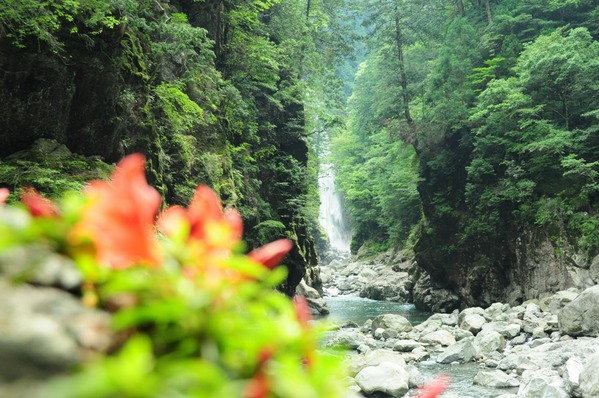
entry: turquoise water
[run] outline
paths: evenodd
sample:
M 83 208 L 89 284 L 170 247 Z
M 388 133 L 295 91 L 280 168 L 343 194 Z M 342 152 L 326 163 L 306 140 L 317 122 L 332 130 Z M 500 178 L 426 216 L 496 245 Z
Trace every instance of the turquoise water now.
M 330 314 L 324 318 L 329 320 L 341 322 L 352 321 L 361 326 L 366 320 L 371 319 L 378 315 L 390 313 L 402 315 L 406 318 L 414 325 L 421 323 L 429 317 L 430 313 L 417 310 L 413 304 L 384 301 L 379 301 L 353 296 L 338 296 L 336 297 L 325 297 Z

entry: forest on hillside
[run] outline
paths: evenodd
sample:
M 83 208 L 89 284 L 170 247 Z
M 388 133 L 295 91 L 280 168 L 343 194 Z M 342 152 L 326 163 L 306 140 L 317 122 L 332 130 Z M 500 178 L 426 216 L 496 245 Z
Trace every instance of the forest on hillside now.
M 372 254 L 389 249 L 413 251 L 422 275 L 430 275 L 430 286 L 448 290 L 454 299 L 445 306 L 491 302 L 512 295 L 524 298 L 540 293 L 533 283 L 533 263 L 550 261 L 561 273 L 566 265 L 588 270 L 599 250 L 597 202 L 599 195 L 599 7 L 591 0 L 133 0 L 101 0 L 27 1 L 7 0 L 0 8 L 0 186 L 10 188 L 15 199 L 21 186 L 32 186 L 50 196 L 81 187 L 90 179 L 108 177 L 112 163 L 133 152 L 146 154 L 148 179 L 168 204 L 187 204 L 199 182 L 211 186 L 227 206 L 240 209 L 249 248 L 286 236 L 297 244 L 288 261 L 291 275 L 282 289 L 290 295 L 303 276 L 318 289 L 316 246 L 323 248 L 324 238 L 318 224 L 317 173 L 321 155 L 329 150 L 353 228 L 352 251 Z M 546 289 L 561 288 L 562 281 Z
M 376 252 L 390 247 L 413 248 L 419 267 L 431 275 L 432 285 L 451 292 L 450 300 L 440 305 L 447 309 L 461 304 L 490 304 L 495 300 L 535 298 L 544 291 L 571 286 L 575 271 L 566 271 L 567 266 L 588 271 L 599 249 L 599 173 L 599 8 L 594 1 L 509 0 L 491 1 L 399 1 L 374 0 L 355 2 L 353 10 L 363 29 L 364 49 L 347 106 L 347 123 L 335 129 L 332 145 L 338 180 L 354 225 L 352 251 Z

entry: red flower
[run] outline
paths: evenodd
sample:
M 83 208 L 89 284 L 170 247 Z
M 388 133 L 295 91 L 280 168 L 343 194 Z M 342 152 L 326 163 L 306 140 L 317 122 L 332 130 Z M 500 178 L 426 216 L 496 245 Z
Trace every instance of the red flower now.
M 435 398 L 439 396 L 448 386 L 450 381 L 448 375 L 439 375 L 431 381 L 426 384 L 418 389 L 418 398 Z
M 274 352 L 272 348 L 264 348 L 259 352 L 258 365 L 257 363 L 258 369 L 254 376 L 248 383 L 245 388 L 243 396 L 245 398 L 266 398 L 270 390 L 270 382 L 266 373 L 265 368 L 266 364 L 272 359 Z
M 292 241 L 285 239 L 281 239 L 267 244 L 252 251 L 248 255 L 249 257 L 270 269 L 272 269 L 279 264 L 282 260 L 293 247 Z
M 54 217 L 58 216 L 59 212 L 58 207 L 49 199 L 43 196 L 33 188 L 26 188 L 22 194 L 21 199 L 29 211 L 32 216 L 37 217 Z
M 264 371 L 260 369 L 248 383 L 245 387 L 243 398 L 263 398 L 267 397 L 270 389 L 270 383 L 267 375 Z
M 0 188 L 0 205 L 3 205 L 6 201 L 10 193 L 10 191 L 6 188 Z
M 293 296 L 293 302 L 295 309 L 297 318 L 302 328 L 307 329 L 309 328 L 309 323 L 311 319 L 311 311 L 305 297 L 300 295 Z
M 198 187 L 187 209 L 177 206 L 172 206 L 162 213 L 158 222 L 160 230 L 168 236 L 175 236 L 184 227 L 188 228 L 188 237 L 190 241 L 202 242 L 208 249 L 230 250 L 240 241 L 242 234 L 242 222 L 240 214 L 235 209 L 227 209 L 224 213 L 219 198 L 209 187 L 203 185 Z
M 154 229 L 154 222 L 161 200 L 160 194 L 152 187 L 147 184 L 144 171 L 145 160 L 142 154 L 135 154 L 126 157 L 118 164 L 109 182 L 103 181 L 92 182 L 85 190 L 85 195 L 88 200 L 84 210 L 82 219 L 75 228 L 74 235 L 80 238 L 91 238 L 95 245 L 97 261 L 113 268 L 125 268 L 138 263 L 156 264 L 160 262 L 160 254 Z

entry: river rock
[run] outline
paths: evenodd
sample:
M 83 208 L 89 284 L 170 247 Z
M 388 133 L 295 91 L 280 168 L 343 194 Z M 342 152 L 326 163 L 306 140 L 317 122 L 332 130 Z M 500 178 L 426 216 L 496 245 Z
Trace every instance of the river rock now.
M 418 387 L 422 386 L 425 382 L 426 381 L 425 379 L 416 366 L 411 365 L 407 365 L 405 368 L 409 375 L 409 387 L 412 388 Z
M 476 357 L 476 349 L 473 344 L 473 338 L 466 338 L 450 346 L 442 353 L 437 357 L 436 361 L 439 363 L 447 364 L 455 362 L 469 362 Z
M 584 364 L 583 370 L 580 374 L 579 383 L 581 395 L 584 398 L 592 398 L 599 397 L 599 353 L 590 357 Z
M 326 340 L 325 345 L 328 346 L 340 346 L 345 347 L 351 349 L 357 349 L 361 345 L 366 343 L 366 339 L 364 335 L 355 329 L 343 329 L 334 333 Z
M 484 315 L 486 319 L 495 320 L 500 320 L 497 318 L 500 318 L 508 311 L 510 307 L 508 304 L 498 303 L 493 303 L 492 305 L 485 309 L 484 313 L 486 314 Z
M 558 315 L 559 329 L 561 333 L 573 336 L 597 336 L 599 332 L 599 284 L 585 290 L 574 300 L 562 308 Z
M 580 387 L 580 376 L 583 369 L 583 365 L 578 358 L 569 358 L 564 366 L 562 376 L 564 380 L 565 386 L 568 393 L 572 396 L 579 397 L 581 396 Z
M 473 384 L 478 385 L 490 387 L 500 388 L 504 388 L 517 387 L 520 385 L 519 381 L 515 378 L 506 374 L 500 370 L 483 370 L 478 372 L 476 376 L 474 377 Z
M 506 344 L 505 338 L 495 330 L 488 329 L 484 330 L 481 330 L 476 336 L 473 341 L 473 344 L 476 349 L 477 353 L 477 357 L 481 357 L 491 352 L 496 351 L 502 352 L 505 348 Z
M 60 287 L 66 289 L 77 289 L 81 284 L 83 279 L 81 273 L 76 267 L 73 261 L 69 258 L 59 254 L 49 251 L 46 246 L 40 244 L 38 245 L 22 246 L 11 248 L 10 250 L 4 249 L 0 252 L 0 267 L 3 275 L 8 279 L 14 278 L 19 279 L 25 276 L 28 281 L 38 285 Z
M 482 308 L 478 307 L 464 309 L 459 315 L 458 320 L 458 324 L 460 328 L 469 331 L 475 335 L 482 329 L 482 327 L 487 321 L 485 317 L 485 312 Z
M 360 271 L 362 266 L 358 263 L 351 263 L 344 268 L 340 270 L 340 275 L 344 276 L 357 275 Z
M 34 378 L 43 379 L 66 370 L 81 361 L 83 353 L 87 351 L 106 352 L 112 344 L 111 323 L 109 315 L 102 312 L 85 308 L 77 298 L 61 290 L 45 287 L 36 287 L 28 285 L 14 285 L 0 278 L 0 379 L 14 381 Z
M 394 330 L 399 333 L 404 332 L 408 332 L 412 330 L 412 324 L 404 317 L 400 315 L 394 314 L 383 314 L 377 316 L 373 319 L 371 329 L 375 330 L 379 328 L 388 329 Z
M 509 323 L 505 321 L 494 321 L 486 323 L 482 326 L 482 331 L 492 330 L 497 332 L 506 338 L 510 339 L 515 337 L 519 335 L 521 330 L 521 325 L 516 323 Z
M 442 321 L 439 319 L 434 319 L 432 316 L 423 322 L 413 327 L 412 331 L 415 335 L 414 338 L 419 339 L 420 335 L 424 335 L 427 334 L 432 333 L 438 330 L 442 327 Z
M 395 351 L 404 352 L 410 352 L 419 347 L 422 347 L 422 343 L 418 342 L 414 340 L 409 340 L 401 339 L 403 340 L 398 340 L 394 342 L 393 350 Z
M 421 337 L 419 341 L 422 343 L 433 345 L 437 345 L 448 346 L 456 343 L 456 339 L 454 337 L 451 332 L 441 329 L 443 330 L 438 330 L 434 332 L 429 333 Z
M 392 397 L 403 397 L 409 389 L 410 374 L 401 365 L 389 362 L 384 362 L 376 366 L 369 366 L 361 370 L 355 377 L 356 382 L 363 392 L 367 394 L 382 393 Z
M 304 296 L 306 300 L 313 315 L 325 315 L 329 313 L 327 306 L 325 301 L 317 290 L 307 284 L 303 278 L 296 288 L 296 294 Z
M 569 395 L 566 391 L 564 383 L 558 372 L 553 369 L 549 369 L 545 368 L 534 371 L 528 371 L 523 374 L 523 381 L 518 391 L 518 396 L 528 398 L 569 398 Z
M 570 289 L 556 292 L 555 294 L 542 301 L 540 304 L 544 306 L 543 310 L 551 313 L 557 315 L 562 308 L 574 300 L 578 297 L 580 293 L 577 289 L 574 288 Z
M 375 349 L 370 351 L 353 356 L 349 359 L 348 366 L 348 371 L 351 376 L 354 376 L 363 369 L 369 366 L 376 366 L 384 362 L 394 363 L 405 367 L 406 363 L 402 355 L 396 352 L 384 349 Z

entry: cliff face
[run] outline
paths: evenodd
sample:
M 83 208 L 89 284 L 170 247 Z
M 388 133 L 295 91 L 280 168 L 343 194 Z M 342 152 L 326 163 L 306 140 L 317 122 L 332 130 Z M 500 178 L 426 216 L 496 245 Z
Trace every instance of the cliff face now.
M 599 256 L 592 257 L 564 241 L 557 243 L 548 236 L 545 231 L 522 233 L 515 241 L 515 247 L 516 263 L 514 268 L 510 270 L 509 278 L 510 282 L 505 293 L 506 302 L 517 302 L 527 298 L 542 298 L 550 293 L 575 287 L 581 290 L 599 283 Z
M 146 154 L 148 179 L 170 204 L 187 204 L 197 184 L 209 184 L 228 206 L 235 206 L 242 212 L 249 248 L 262 244 L 259 225 L 265 221 L 281 222 L 285 227 L 268 238 L 290 237 L 296 241 L 296 247 L 285 262 L 289 269 L 289 277 L 282 290 L 291 294 L 305 273 L 318 286 L 313 242 L 302 206 L 293 203 L 306 195 L 310 181 L 306 177 L 308 150 L 303 134 L 303 109 L 301 93 L 273 106 L 272 99 L 280 90 L 299 84 L 298 79 L 287 71 L 280 69 L 276 86 L 262 87 L 256 82 L 249 91 L 222 77 L 234 78 L 239 65 L 227 58 L 228 33 L 233 27 L 224 1 L 175 2 L 150 2 L 128 12 L 128 20 L 98 34 L 90 34 L 79 21 L 78 34 L 69 34 L 67 28 L 54 32 L 61 44 L 59 51 L 40 40 L 24 40 L 19 48 L 5 36 L 0 35 L 0 158 L 29 149 L 39 138 L 54 140 L 76 154 L 101 157 L 106 162 L 116 162 L 127 153 L 140 152 Z M 0 185 L 14 189 L 25 181 L 16 177 L 0 181 Z M 35 179 L 26 181 L 43 191 L 48 187 Z M 250 85 L 252 76 L 236 79 Z M 53 186 L 45 193 L 57 193 Z
M 424 177 L 419 186 L 425 219 L 415 250 L 416 261 L 421 272 L 416 271 L 414 297 L 417 306 L 438 311 L 445 311 L 472 306 L 488 306 L 495 302 L 520 303 L 529 299 L 538 299 L 571 287 L 582 289 L 599 283 L 599 257 L 595 249 L 589 249 L 580 230 L 573 229 L 568 217 L 556 217 L 543 225 L 538 225 L 535 220 L 522 215 L 524 206 L 508 203 L 497 206 L 497 219 L 485 219 L 466 200 L 467 173 L 471 153 L 468 131 L 449 133 L 438 148 L 423 152 L 421 160 L 421 172 Z M 476 222 L 480 228 L 487 228 L 488 232 L 475 234 L 470 232 Z M 441 157 L 449 166 L 436 168 Z M 567 211 L 576 215 L 576 210 L 572 209 Z M 581 217 L 586 217 L 586 213 L 582 210 Z

